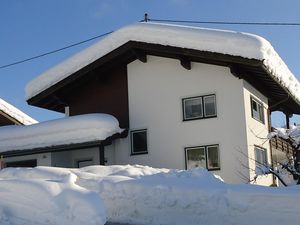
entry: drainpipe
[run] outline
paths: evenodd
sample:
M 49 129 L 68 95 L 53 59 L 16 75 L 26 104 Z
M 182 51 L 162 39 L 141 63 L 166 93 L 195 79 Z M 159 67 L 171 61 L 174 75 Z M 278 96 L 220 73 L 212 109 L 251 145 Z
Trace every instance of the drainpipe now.
M 105 165 L 105 160 L 104 151 L 104 147 L 101 143 L 99 146 L 99 161 L 100 165 Z
M 271 112 L 269 108 L 267 110 L 268 129 L 268 133 L 272 132 L 271 131 Z M 269 140 L 269 144 L 270 152 L 271 158 L 270 156 L 271 164 L 272 168 L 274 169 L 273 158 L 273 154 L 271 140 Z M 273 186 L 277 186 L 276 183 L 276 178 L 274 174 L 272 174 L 272 178 Z

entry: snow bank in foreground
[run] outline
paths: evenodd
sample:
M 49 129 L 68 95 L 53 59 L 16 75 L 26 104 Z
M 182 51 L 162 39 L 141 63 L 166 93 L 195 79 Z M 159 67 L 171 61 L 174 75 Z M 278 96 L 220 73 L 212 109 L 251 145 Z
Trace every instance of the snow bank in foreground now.
M 4 112 L 6 114 L 16 120 L 22 124 L 27 125 L 38 123 L 39 122 L 35 120 L 18 109 L 5 101 L 4 100 L 0 98 L 0 111 Z
M 121 133 L 123 131 L 119 126 L 118 120 L 114 117 L 107 114 L 96 113 L 94 114 L 88 114 L 68 117 L 26 126 L 10 126 L 0 127 L 0 152 L 15 150 L 21 150 L 38 148 L 72 144 L 96 141 L 101 141 L 117 133 Z
M 95 191 L 104 201 L 109 221 L 133 224 L 158 225 L 181 225 L 185 224 L 194 225 L 230 225 L 234 224 L 245 225 L 259 225 L 272 224 L 276 225 L 287 224 L 297 224 L 300 207 L 300 188 L 274 188 L 249 185 L 230 185 L 223 182 L 211 173 L 201 169 L 196 169 L 188 171 L 177 170 L 159 169 L 143 166 L 128 166 L 94 166 L 77 169 L 66 169 L 41 167 L 23 170 L 8 169 L 0 173 L 0 178 L 15 178 L 22 177 L 30 180 L 43 178 L 51 180 L 62 179 L 72 173 L 79 177 L 76 184 L 91 191 Z
M 89 191 L 75 184 L 77 178 L 75 174 L 71 173 L 65 173 L 63 177 L 56 176 L 51 179 L 46 176 L 34 176 L 30 179 L 21 175 L 28 173 L 39 173 L 28 169 L 8 169 L 0 172 L 0 224 L 3 225 L 81 225 L 103 225 L 106 221 L 106 216 L 104 207 L 101 199 L 96 193 Z

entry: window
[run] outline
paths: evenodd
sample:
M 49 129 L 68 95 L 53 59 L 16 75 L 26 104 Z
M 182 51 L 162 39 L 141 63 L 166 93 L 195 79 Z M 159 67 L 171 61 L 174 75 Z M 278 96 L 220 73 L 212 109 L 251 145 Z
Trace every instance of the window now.
M 264 166 L 262 165 L 267 165 L 267 153 L 266 149 L 256 146 L 255 147 L 255 156 L 256 166 L 259 167 Z
M 147 142 L 147 130 L 134 130 L 136 131 L 131 131 L 131 153 L 132 155 L 141 154 L 146 154 L 148 153 Z
M 82 160 L 77 160 L 77 167 L 80 168 L 88 166 L 94 165 L 93 160 L 91 159 L 86 159 Z
M 185 148 L 186 165 L 186 169 L 196 168 L 197 167 L 201 167 L 205 168 L 209 170 L 219 170 L 220 168 L 219 147 L 218 145 L 208 145 L 210 146 L 205 146 L 193 147 Z
M 185 98 L 182 100 L 183 108 L 183 119 L 184 121 L 189 120 L 193 120 L 197 119 L 208 118 L 217 116 L 216 107 L 216 96 L 214 95 L 205 95 L 207 96 L 203 96 L 195 97 Z
M 264 123 L 264 111 L 263 104 L 257 100 L 252 97 L 251 98 L 251 104 L 252 118 L 253 118 L 263 123 Z

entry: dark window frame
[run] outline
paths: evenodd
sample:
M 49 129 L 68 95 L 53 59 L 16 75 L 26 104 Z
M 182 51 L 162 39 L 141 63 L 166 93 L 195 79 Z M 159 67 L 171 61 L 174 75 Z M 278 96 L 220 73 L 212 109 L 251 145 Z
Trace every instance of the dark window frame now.
M 131 156 L 137 155 L 141 155 L 148 154 L 149 150 L 148 152 L 148 134 L 147 129 L 140 129 L 136 130 L 131 130 L 130 132 L 131 148 Z M 138 133 L 141 132 L 146 132 L 146 151 L 140 152 L 134 152 L 133 145 L 134 147 L 133 142 L 133 135 L 134 133 Z
M 264 106 L 263 103 L 254 97 L 252 96 L 250 96 L 251 113 L 252 118 L 259 122 L 263 124 L 265 124 Z M 259 116 L 263 117 L 261 119 L 257 118 L 256 119 L 253 112 L 254 108 L 253 110 L 253 106 L 252 102 L 255 102 L 259 108 L 260 106 L 262 110 L 262 114 Z
M 37 159 L 29 159 L 25 160 L 21 160 L 6 162 L 4 163 L 5 167 L 16 167 L 14 168 L 19 167 L 34 167 L 38 166 L 37 163 Z M 31 164 L 33 165 L 30 165 Z
M 183 121 L 188 121 L 197 120 L 213 118 L 217 117 L 217 103 L 216 94 L 208 94 L 206 95 L 196 96 L 184 98 L 182 98 L 182 109 Z M 200 98 L 201 98 L 202 110 L 202 115 L 201 117 L 187 118 L 186 117 L 185 108 L 185 104 L 186 100 L 196 99 Z M 212 96 L 214 97 L 215 107 L 215 115 L 205 115 L 205 111 L 204 98 L 206 97 L 210 97 Z
M 209 171 L 216 171 L 221 170 L 220 152 L 219 144 L 213 144 L 211 145 L 206 145 L 196 146 L 186 147 L 184 148 L 185 158 L 185 169 L 187 170 L 188 167 L 187 162 L 187 151 L 191 149 L 204 148 L 205 150 L 205 159 L 206 169 Z M 208 147 L 217 147 L 218 149 L 218 159 L 219 167 L 211 168 L 208 167 Z

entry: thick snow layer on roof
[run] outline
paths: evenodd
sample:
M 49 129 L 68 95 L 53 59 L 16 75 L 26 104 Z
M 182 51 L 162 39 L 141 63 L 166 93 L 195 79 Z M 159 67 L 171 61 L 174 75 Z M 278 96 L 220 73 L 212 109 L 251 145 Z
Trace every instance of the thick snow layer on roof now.
M 35 120 L 24 113 L 15 107 L 8 103 L 2 99 L 0 97 L 0 111 L 1 111 L 10 117 L 16 120 L 22 124 L 27 125 L 38 123 L 39 122 Z
M 44 179 L 49 181 L 64 180 L 72 174 L 78 176 L 75 184 L 90 191 L 96 192 L 103 201 L 106 210 L 108 221 L 127 224 L 152 225 L 180 225 L 184 224 L 195 225 L 203 224 L 226 225 L 238 224 L 243 225 L 252 225 L 255 218 L 255 225 L 272 224 L 276 225 L 289 224 L 298 224 L 300 207 L 300 192 L 299 187 L 291 188 L 283 188 L 265 187 L 254 185 L 235 185 L 227 184 L 210 172 L 203 169 L 195 169 L 186 171 L 182 170 L 158 169 L 145 166 L 118 165 L 114 166 L 92 166 L 79 169 L 72 169 L 41 167 L 31 169 L 9 168 L 0 172 L 0 179 L 22 179 L 27 180 Z
M 262 60 L 271 75 L 279 83 L 285 88 L 300 102 L 300 85 L 298 81 L 268 41 L 261 37 L 256 35 L 245 33 L 232 31 L 209 29 L 176 25 L 149 23 L 139 23 L 130 25 L 116 31 L 92 46 L 80 52 L 63 62 L 45 72 L 29 83 L 26 88 L 26 96 L 28 100 L 77 71 L 131 40 L 155 44 L 159 44 L 167 46 L 173 46 L 211 52 L 227 54 L 234 56 L 240 56 L 245 58 Z
M 117 133 L 121 133 L 123 131 L 119 127 L 118 120 L 113 116 L 105 114 L 98 114 L 88 114 L 69 117 L 54 120 L 26 126 L 10 126 L 0 127 L 0 152 L 15 150 L 22 150 L 38 148 L 81 143 L 96 141 L 101 141 Z
M 45 176 L 30 178 L 18 176 L 24 172 L 34 172 L 29 169 L 10 169 L 0 171 L 0 225 L 7 225 L 74 225 L 104 225 L 106 221 L 106 214 L 103 202 L 99 196 L 94 192 L 88 190 L 75 184 L 77 177 L 74 173 L 66 173 L 62 176 L 54 179 L 49 179 Z M 12 173 L 17 176 L 7 176 Z M 34 174 L 39 174 L 38 169 Z

